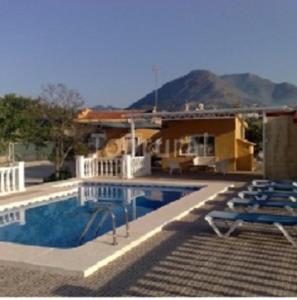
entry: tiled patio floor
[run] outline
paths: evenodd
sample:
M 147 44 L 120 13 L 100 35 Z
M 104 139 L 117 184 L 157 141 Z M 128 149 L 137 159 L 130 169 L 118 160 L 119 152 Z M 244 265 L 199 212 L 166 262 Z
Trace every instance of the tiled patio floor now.
M 262 226 L 244 227 L 236 232 L 234 236 L 227 240 L 220 239 L 215 236 L 204 221 L 203 216 L 211 209 L 224 207 L 225 201 L 234 195 L 230 192 L 217 198 L 198 210 L 194 211 L 181 221 L 173 223 L 158 234 L 88 278 L 81 279 L 3 266 L 0 267 L 0 296 L 7 296 L 261 296 L 297 296 L 297 249 L 293 248 L 277 231 Z M 242 184 L 238 183 L 238 189 Z

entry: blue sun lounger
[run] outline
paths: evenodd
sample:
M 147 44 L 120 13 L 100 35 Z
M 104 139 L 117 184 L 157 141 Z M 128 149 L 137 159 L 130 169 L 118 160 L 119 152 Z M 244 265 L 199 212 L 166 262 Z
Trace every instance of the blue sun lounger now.
M 252 181 L 252 185 L 272 185 L 276 184 L 293 185 L 297 185 L 297 181 L 289 180 L 276 180 L 276 181 L 264 179 L 257 179 Z
M 259 208 L 283 208 L 288 210 L 292 215 L 296 215 L 294 209 L 297 209 L 297 204 L 296 202 L 288 201 L 283 201 L 263 200 L 247 199 L 235 198 L 231 199 L 233 200 L 228 201 L 227 206 L 231 209 L 235 211 L 237 206 L 238 207 L 251 207 L 253 211 L 257 210 Z
M 297 201 L 297 192 L 287 192 L 281 191 L 283 192 L 277 191 L 263 191 L 259 192 L 255 191 L 244 191 L 238 193 L 238 196 L 243 199 L 253 199 L 260 200 L 281 199 L 285 199 L 293 201 Z
M 296 247 L 297 245 L 294 240 L 286 230 L 283 226 L 288 226 L 292 227 L 297 225 L 297 217 L 293 216 L 273 215 L 269 214 L 251 213 L 242 213 L 222 211 L 212 211 L 204 217 L 206 221 L 207 221 L 214 231 L 219 237 L 229 237 L 234 230 L 238 227 L 243 225 L 245 223 L 253 223 L 273 225 L 278 229 L 279 229 L 284 236 L 292 245 Z M 233 225 L 223 234 L 217 226 L 216 221 L 222 221 L 227 222 L 225 221 L 233 222 Z
M 253 184 L 248 187 L 248 190 L 253 191 L 278 191 L 297 192 L 297 184 L 277 183 L 270 183 L 268 184 Z

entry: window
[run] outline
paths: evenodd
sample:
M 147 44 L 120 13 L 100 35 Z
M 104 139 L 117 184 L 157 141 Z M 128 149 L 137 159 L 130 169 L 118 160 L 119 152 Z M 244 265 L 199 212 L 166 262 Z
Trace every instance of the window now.
M 180 149 L 180 153 L 181 155 L 202 156 L 215 156 L 215 140 L 214 136 L 209 135 L 206 133 L 202 135 L 193 135 L 188 137 L 189 141 L 185 146 Z
M 104 133 L 93 133 L 92 135 L 91 133 L 91 138 L 89 142 L 89 145 L 95 148 L 95 150 L 97 150 L 101 149 L 104 145 L 106 141 L 106 134 Z
M 161 138 L 159 138 L 152 144 L 152 148 L 151 153 L 156 156 L 159 157 L 169 157 L 170 149 L 170 141 L 168 140 L 163 141 Z

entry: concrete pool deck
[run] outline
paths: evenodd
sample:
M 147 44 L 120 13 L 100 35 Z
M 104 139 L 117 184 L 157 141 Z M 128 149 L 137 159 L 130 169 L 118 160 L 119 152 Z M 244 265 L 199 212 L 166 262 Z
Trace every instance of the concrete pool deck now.
M 240 228 L 228 239 L 223 240 L 215 235 L 203 218 L 211 210 L 226 209 L 226 203 L 246 187 L 246 181 L 234 183 L 236 187 L 208 202 L 199 208 L 192 211 L 182 219 L 171 223 L 154 236 L 86 278 L 57 274 L 24 268 L 0 265 L 0 295 L 8 297 L 58 297 L 192 297 L 235 297 L 277 296 L 288 297 L 297 296 L 297 251 L 281 235 L 276 229 L 265 226 L 258 226 L 247 224 Z
M 1 264 L 16 266 L 23 266 L 49 272 L 86 277 L 140 244 L 162 230 L 167 225 L 171 222 L 176 221 L 184 217 L 192 210 L 201 206 L 206 202 L 215 198 L 218 194 L 222 193 L 232 186 L 232 182 L 228 181 L 223 181 L 183 180 L 180 178 L 172 179 L 166 179 L 140 178 L 132 180 L 93 178 L 85 181 L 100 182 L 112 182 L 126 184 L 143 184 L 179 186 L 205 186 L 200 190 L 196 191 L 149 214 L 130 222 L 130 236 L 126 239 L 124 226 L 117 228 L 118 242 L 118 246 L 111 245 L 111 237 L 109 233 L 99 237 L 79 247 L 70 249 L 61 249 L 22 245 L 8 242 L 0 242 L 0 260 Z M 75 185 L 83 181 L 73 180 L 69 180 L 62 183 L 53 183 L 36 186 L 28 188 L 26 192 L 5 197 L 0 198 L 0 210 L 14 207 L 65 195 L 75 193 Z

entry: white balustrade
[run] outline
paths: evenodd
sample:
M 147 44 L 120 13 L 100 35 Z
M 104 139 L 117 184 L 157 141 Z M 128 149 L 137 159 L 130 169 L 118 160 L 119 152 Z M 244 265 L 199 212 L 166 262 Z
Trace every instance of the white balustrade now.
M 86 178 L 99 176 L 102 177 L 121 177 L 126 179 L 130 179 L 136 176 L 143 176 L 151 174 L 151 160 L 150 155 L 135 157 L 130 156 L 132 155 L 123 155 L 122 157 L 108 158 L 98 158 L 94 156 L 86 158 L 82 156 L 77 156 L 76 161 L 76 173 L 78 178 Z
M 90 157 L 86 158 L 82 156 L 77 156 L 76 161 L 76 173 L 78 178 L 96 177 L 97 176 L 106 177 L 121 176 L 121 166 L 122 168 L 121 158 L 102 158 Z
M 132 175 L 138 177 L 136 176 L 141 176 L 150 175 L 151 173 L 151 158 L 149 154 L 144 155 L 146 156 L 142 156 L 132 157 L 131 162 Z
M 98 160 L 97 158 L 97 163 L 98 169 L 97 176 L 103 176 L 108 177 L 117 176 L 121 176 L 121 158 L 99 158 Z
M 19 162 L 12 166 L 2 167 L 0 167 L 0 196 L 16 192 L 23 191 L 25 190 L 24 166 L 24 162 Z

